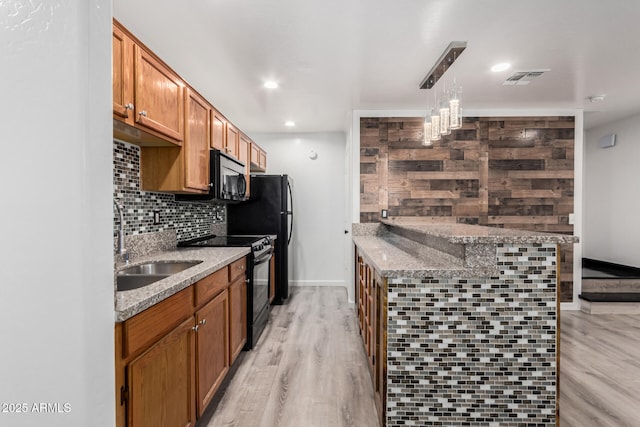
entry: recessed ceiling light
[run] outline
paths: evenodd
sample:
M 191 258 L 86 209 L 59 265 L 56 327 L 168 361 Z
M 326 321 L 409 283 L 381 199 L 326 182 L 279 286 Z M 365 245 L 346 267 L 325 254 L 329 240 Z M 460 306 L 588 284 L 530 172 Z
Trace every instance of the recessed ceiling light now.
M 267 81 L 264 83 L 264 87 L 269 89 L 273 89 L 278 88 L 279 85 L 278 84 L 276 81 Z
M 499 72 L 504 71 L 510 68 L 511 64 L 507 63 L 500 63 L 492 66 L 491 69 L 492 72 Z
M 287 121 L 283 124 L 288 127 L 293 127 L 295 126 L 295 122 L 293 121 Z

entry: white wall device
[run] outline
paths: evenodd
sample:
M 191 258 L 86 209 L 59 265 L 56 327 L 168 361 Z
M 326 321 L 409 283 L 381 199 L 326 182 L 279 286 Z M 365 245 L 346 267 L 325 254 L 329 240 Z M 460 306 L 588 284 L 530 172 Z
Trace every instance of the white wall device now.
M 617 134 L 613 133 L 612 134 L 608 134 L 600 138 L 599 143 L 600 147 L 603 148 L 609 148 L 615 146 L 616 139 L 616 135 Z

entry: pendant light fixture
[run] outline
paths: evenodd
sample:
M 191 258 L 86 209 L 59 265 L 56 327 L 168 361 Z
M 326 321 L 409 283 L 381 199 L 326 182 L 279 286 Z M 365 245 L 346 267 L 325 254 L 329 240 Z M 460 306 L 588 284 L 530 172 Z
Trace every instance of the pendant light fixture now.
M 431 111 L 430 120 L 431 135 L 429 144 L 440 139 L 442 135 L 450 135 L 452 129 L 460 129 L 462 126 L 462 110 L 460 100 L 460 88 L 457 86 L 454 77 L 453 87 L 448 93 L 443 82 L 442 94 L 438 100 L 434 90 L 434 105 L 432 109 L 427 108 L 427 111 Z M 466 42 L 451 42 L 447 48 L 427 75 L 420 84 L 420 89 L 432 89 L 445 72 L 455 61 L 466 48 Z M 423 145 L 427 145 L 426 139 L 427 137 L 428 117 L 425 117 L 424 130 L 425 132 Z

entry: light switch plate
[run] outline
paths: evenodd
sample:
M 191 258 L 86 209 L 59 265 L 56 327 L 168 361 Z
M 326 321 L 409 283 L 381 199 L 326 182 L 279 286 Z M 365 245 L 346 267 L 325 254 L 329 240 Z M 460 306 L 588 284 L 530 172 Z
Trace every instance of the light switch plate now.
M 384 209 L 382 209 L 381 213 L 381 217 L 385 219 L 388 218 L 388 210 Z

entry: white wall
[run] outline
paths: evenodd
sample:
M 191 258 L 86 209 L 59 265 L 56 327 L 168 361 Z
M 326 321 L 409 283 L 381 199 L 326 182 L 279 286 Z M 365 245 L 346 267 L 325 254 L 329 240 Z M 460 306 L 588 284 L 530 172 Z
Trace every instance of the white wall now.
M 111 4 L 109 0 L 67 0 L 63 1 L 0 2 L 0 56 L 2 63 L 0 74 L 0 132 L 3 150 L 0 159 L 0 180 L 3 184 L 0 223 L 2 240 L 0 282 L 0 402 L 25 404 L 26 413 L 0 413 L 0 425 L 62 427 L 113 426 L 115 421 L 113 345 L 114 316 L 111 195 L 112 191 L 111 96 Z M 34 412 L 40 403 L 50 404 L 46 412 Z
M 585 204 L 584 257 L 626 265 L 640 267 L 640 227 L 638 223 L 640 208 L 640 114 L 632 117 L 593 128 L 587 132 L 585 152 Z M 599 145 L 600 137 L 612 133 L 616 133 L 616 146 L 602 150 Z
M 291 176 L 294 184 L 294 224 L 292 242 L 290 248 L 292 253 L 293 271 L 289 284 L 298 286 L 313 285 L 332 285 L 345 286 L 344 214 L 345 210 L 345 134 L 340 132 L 334 133 L 304 133 L 252 134 L 251 136 L 267 153 L 267 174 L 286 174 Z M 318 156 L 315 160 L 310 158 L 310 150 L 315 150 Z

